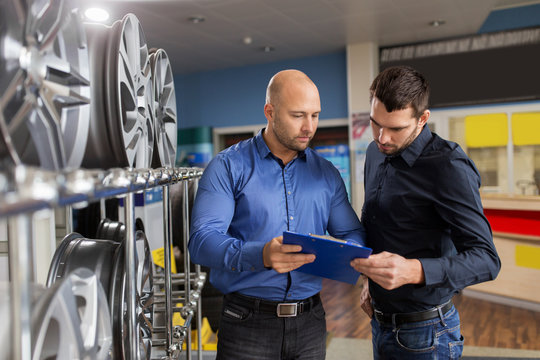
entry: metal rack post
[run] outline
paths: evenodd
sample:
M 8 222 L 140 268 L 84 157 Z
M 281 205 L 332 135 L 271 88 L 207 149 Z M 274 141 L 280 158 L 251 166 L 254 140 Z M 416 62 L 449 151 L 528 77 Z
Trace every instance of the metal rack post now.
M 185 288 L 186 306 L 191 306 L 191 285 L 190 260 L 188 248 L 189 234 L 189 190 L 188 186 L 189 174 L 187 170 L 183 177 L 183 191 L 184 189 L 183 198 L 183 246 L 184 256 Z M 191 323 L 189 322 L 186 326 L 187 337 L 186 352 L 187 359 L 191 359 Z M 200 326 L 198 330 L 200 334 Z
M 202 329 L 202 295 L 197 303 L 197 319 L 198 337 L 197 341 L 198 349 L 198 360 L 202 360 L 203 356 L 202 341 L 202 335 L 201 337 Z M 196 277 L 197 281 L 203 281 L 203 278 L 201 276 L 201 266 L 198 264 L 195 265 Z M 193 191 L 195 197 L 198 189 L 198 178 L 194 177 L 191 181 L 193 181 Z M 199 290 L 202 291 L 202 289 Z
M 12 356 L 14 360 L 22 360 L 31 359 L 32 352 L 31 339 L 31 296 L 30 287 L 33 277 L 32 256 L 28 253 L 32 246 L 33 232 L 31 220 L 33 214 L 21 214 L 9 219 L 8 224 L 9 258 L 11 289 L 11 295 L 10 299 L 12 308 L 11 313 L 13 328 L 12 334 L 13 338 L 12 345 Z
M 173 346 L 172 310 L 172 294 L 171 259 L 171 239 L 172 229 L 171 214 L 170 193 L 169 184 L 163 186 L 163 205 L 164 227 L 164 282 L 165 304 L 166 339 L 166 349 L 169 356 L 176 350 Z
M 71 205 L 67 205 L 65 208 L 65 216 L 66 230 L 66 234 L 73 232 L 73 209 Z
M 131 339 L 129 350 L 130 360 L 138 359 L 139 351 L 139 334 L 136 330 L 136 323 L 137 319 L 136 308 L 136 270 L 135 268 L 137 261 L 135 250 L 136 245 L 135 230 L 134 199 L 134 194 L 131 192 L 124 197 L 125 203 L 124 203 L 126 234 L 124 251 L 125 249 L 125 257 L 126 261 L 124 262 L 126 278 L 127 305 L 128 321 L 128 338 Z

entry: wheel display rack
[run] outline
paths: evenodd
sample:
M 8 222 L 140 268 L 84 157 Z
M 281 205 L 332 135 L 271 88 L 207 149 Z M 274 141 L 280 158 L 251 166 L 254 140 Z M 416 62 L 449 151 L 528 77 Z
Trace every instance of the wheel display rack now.
M 2 0 L 0 4 L 0 151 L 0 220 L 7 222 L 9 274 L 9 291 L 0 291 L 0 316 L 10 321 L 0 333 L 0 359 L 134 359 L 141 360 L 178 358 L 186 341 L 186 357 L 191 360 L 191 322 L 196 315 L 197 329 L 201 329 L 201 292 L 207 276 L 198 265 L 191 271 L 188 251 L 189 221 L 188 183 L 195 189 L 203 170 L 196 168 L 174 168 L 177 142 L 177 116 L 173 73 L 165 50 L 149 48 L 140 22 L 134 14 L 127 14 L 110 25 L 85 23 L 79 11 L 70 0 Z M 50 265 L 46 287 L 35 281 L 37 265 L 33 248 L 44 239 L 34 232 L 34 214 L 43 209 L 65 209 L 66 236 L 57 248 Z M 146 235 L 137 226 L 135 215 L 135 195 L 159 189 L 163 190 L 162 212 L 150 216 L 163 218 L 163 270 L 155 271 Z M 103 209 L 105 201 L 114 198 L 122 200 L 123 223 L 103 223 L 103 235 L 120 234 L 119 238 L 109 239 L 105 235 L 90 240 L 73 231 L 73 209 L 83 209 L 98 200 Z M 172 222 L 169 186 L 183 183 L 182 247 L 184 254 L 183 273 L 171 274 Z M 184 320 L 183 325 L 173 325 L 173 317 L 178 312 Z M 202 360 L 201 340 L 198 336 L 198 354 Z M 152 235 L 160 233 L 159 224 Z
M 195 189 L 203 169 L 195 168 L 171 168 L 143 169 L 115 168 L 107 170 L 77 170 L 60 172 L 22 165 L 16 165 L 0 173 L 0 219 L 6 219 L 8 224 L 11 321 L 11 351 L 10 358 L 15 360 L 47 358 L 35 353 L 36 348 L 35 319 L 37 309 L 33 306 L 34 286 L 32 257 L 31 250 L 36 240 L 32 225 L 32 216 L 37 210 L 61 207 L 80 208 L 98 200 L 117 197 L 124 200 L 125 242 L 123 247 L 124 265 L 126 294 L 125 305 L 125 337 L 129 339 L 123 352 L 123 359 L 177 359 L 186 341 L 186 358 L 191 360 L 191 324 L 194 319 L 201 330 L 201 312 L 200 295 L 207 276 L 196 264 L 194 273 L 190 271 L 190 261 L 187 246 L 189 231 L 188 183 L 194 181 Z M 161 187 L 163 191 L 164 272 L 153 276 L 153 286 L 156 290 L 154 298 L 154 313 L 163 313 L 164 324 L 152 324 L 151 357 L 146 357 L 149 352 L 142 349 L 137 326 L 137 272 L 136 237 L 134 209 L 134 195 L 156 187 Z M 102 311 L 94 316 L 86 313 L 75 317 L 74 330 L 83 332 L 82 336 L 72 336 L 76 352 L 86 358 L 112 358 L 112 350 L 103 350 L 103 346 L 112 348 L 114 342 L 123 340 L 109 336 L 111 331 L 107 324 L 108 318 Z M 171 249 L 172 225 L 169 186 L 182 181 L 184 190 L 183 213 L 183 230 L 184 272 L 176 274 L 171 273 Z M 75 295 L 84 298 L 88 304 L 103 298 L 101 286 L 95 287 L 91 272 L 87 271 L 82 273 L 72 272 L 69 278 L 73 285 Z M 173 313 L 179 313 L 185 321 L 183 326 L 173 326 Z M 198 336 L 198 358 L 202 359 L 201 337 Z M 183 285 L 183 290 L 173 292 L 173 285 Z M 50 290 L 63 289 L 67 286 L 52 286 Z M 56 354 L 67 354 L 64 349 L 58 349 Z M 60 294 L 53 293 L 51 302 Z M 94 333 L 87 335 L 89 327 Z M 181 308 L 172 305 L 182 303 Z

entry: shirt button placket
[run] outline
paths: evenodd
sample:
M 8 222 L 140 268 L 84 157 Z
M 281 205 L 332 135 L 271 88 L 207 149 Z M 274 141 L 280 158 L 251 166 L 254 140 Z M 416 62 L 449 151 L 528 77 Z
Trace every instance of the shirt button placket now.
M 295 212 L 293 198 L 291 189 L 292 189 L 290 178 L 290 173 L 291 175 L 290 169 L 284 169 L 285 192 L 287 207 L 286 212 L 287 210 L 287 221 L 289 225 L 289 231 L 296 231 L 296 225 L 294 221 L 295 219 Z

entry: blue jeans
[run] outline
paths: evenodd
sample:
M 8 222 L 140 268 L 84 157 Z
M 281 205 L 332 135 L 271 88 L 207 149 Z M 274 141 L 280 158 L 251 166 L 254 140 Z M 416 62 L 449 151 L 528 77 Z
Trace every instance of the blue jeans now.
M 274 314 L 255 312 L 251 309 L 234 304 L 225 298 L 218 332 L 217 360 L 290 360 L 294 359 L 303 360 L 324 360 L 326 353 L 326 329 L 325 312 L 321 302 L 308 312 L 299 315 L 295 317 L 278 317 Z
M 403 324 L 394 327 L 392 324 L 381 324 L 374 317 L 371 321 L 372 329 L 373 355 L 375 360 L 405 360 L 412 359 L 416 360 L 425 359 L 435 360 L 460 359 L 463 349 L 463 338 L 460 331 L 460 324 L 459 315 L 454 306 L 449 310 L 443 315 L 443 319 L 437 318 L 425 321 Z

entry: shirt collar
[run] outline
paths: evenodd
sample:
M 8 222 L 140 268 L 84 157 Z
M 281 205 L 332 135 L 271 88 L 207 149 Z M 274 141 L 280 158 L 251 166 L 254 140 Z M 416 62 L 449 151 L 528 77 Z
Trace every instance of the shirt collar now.
M 268 157 L 266 156 L 270 156 L 277 159 L 271 152 L 268 147 L 263 137 L 263 133 L 266 129 L 264 128 L 260 130 L 254 138 L 256 146 L 257 146 L 257 150 L 261 158 L 262 159 Z M 306 151 L 299 151 L 296 158 L 304 159 L 305 161 L 306 157 Z
M 411 167 L 413 166 L 415 162 L 421 154 L 423 150 L 430 140 L 432 136 L 431 132 L 429 128 L 426 123 L 423 128 L 421 132 L 406 149 L 403 150 L 400 155 L 407 164 Z

